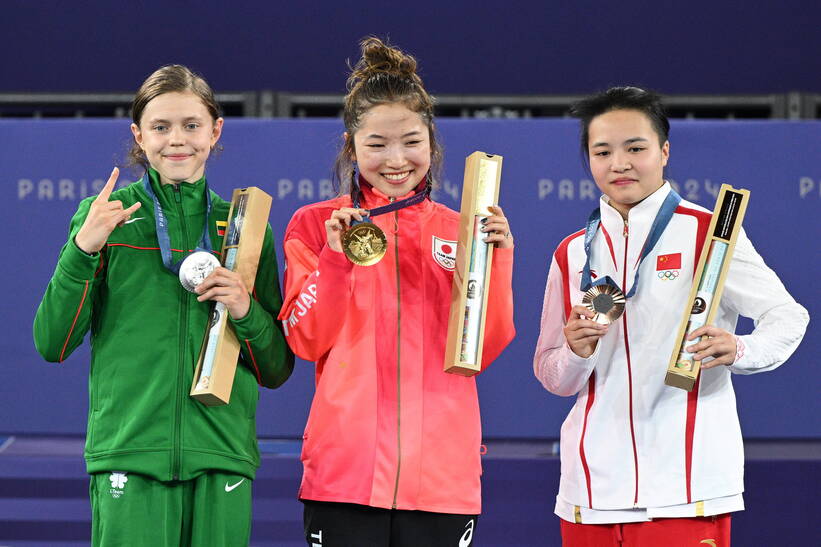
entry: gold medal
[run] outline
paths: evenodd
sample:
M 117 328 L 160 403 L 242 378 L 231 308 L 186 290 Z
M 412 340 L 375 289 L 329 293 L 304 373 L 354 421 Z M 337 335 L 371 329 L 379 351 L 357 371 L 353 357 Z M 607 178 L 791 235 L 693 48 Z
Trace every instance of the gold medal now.
M 353 226 L 344 232 L 341 239 L 343 249 L 345 254 L 351 262 L 363 266 L 369 266 L 375 264 L 381 260 L 386 253 L 387 241 L 385 234 L 379 227 L 370 222 L 363 222 Z
M 611 323 L 618 319 L 624 311 L 626 298 L 622 291 L 617 287 L 607 284 L 592 286 L 584 295 L 582 300 L 582 304 L 595 313 L 592 320 L 600 324 L 606 325 Z

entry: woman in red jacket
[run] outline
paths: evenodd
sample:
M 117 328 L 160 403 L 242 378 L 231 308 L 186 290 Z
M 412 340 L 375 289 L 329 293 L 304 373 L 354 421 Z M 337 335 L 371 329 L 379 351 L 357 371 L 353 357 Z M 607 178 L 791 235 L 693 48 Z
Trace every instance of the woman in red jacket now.
M 286 261 L 285 300 L 281 315 L 290 347 L 302 358 L 316 362 L 316 391 L 305 431 L 302 455 L 304 473 L 299 495 L 305 506 L 305 532 L 308 545 L 335 546 L 471 545 L 478 514 L 481 510 L 480 461 L 481 428 L 475 379 L 443 372 L 459 214 L 429 199 L 442 158 L 433 121 L 433 103 L 417 74 L 415 59 L 373 37 L 362 41 L 362 56 L 349 78 L 344 114 L 345 140 L 334 166 L 341 185 L 339 197 L 298 209 L 288 226 L 284 240 Z M 482 368 L 495 359 L 514 336 L 512 289 L 513 238 L 502 209 L 493 206 L 485 222 L 486 241 L 497 246 L 491 271 Z M 366 218 L 382 229 L 386 253 L 380 262 L 369 266 L 354 265 L 343 252 L 342 235 L 351 225 Z

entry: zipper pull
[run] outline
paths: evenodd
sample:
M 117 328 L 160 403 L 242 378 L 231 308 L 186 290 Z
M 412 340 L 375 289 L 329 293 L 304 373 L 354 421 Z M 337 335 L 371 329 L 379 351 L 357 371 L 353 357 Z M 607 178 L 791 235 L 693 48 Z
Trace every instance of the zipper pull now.
M 398 210 L 394 212 L 394 227 L 393 234 L 398 234 L 399 229 L 398 224 Z M 397 199 L 394 197 L 390 197 L 389 200 L 390 203 L 392 203 Z
M 623 237 L 627 238 L 629 234 L 629 230 L 628 223 L 627 219 L 624 219 L 624 224 Z
M 181 203 L 181 192 L 180 188 L 179 183 L 173 185 L 174 189 L 174 193 L 176 203 Z

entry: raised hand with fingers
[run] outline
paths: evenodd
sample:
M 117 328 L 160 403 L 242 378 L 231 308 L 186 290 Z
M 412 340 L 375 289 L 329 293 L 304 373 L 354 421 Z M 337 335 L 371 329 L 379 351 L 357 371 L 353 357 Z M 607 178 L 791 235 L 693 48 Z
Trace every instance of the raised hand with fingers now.
M 95 200 L 91 204 L 88 215 L 74 239 L 77 246 L 87 254 L 92 254 L 101 250 L 112 232 L 117 226 L 122 226 L 141 205 L 139 201 L 124 210 L 121 200 L 108 201 L 113 190 L 119 175 L 119 169 L 115 167 L 106 183 Z

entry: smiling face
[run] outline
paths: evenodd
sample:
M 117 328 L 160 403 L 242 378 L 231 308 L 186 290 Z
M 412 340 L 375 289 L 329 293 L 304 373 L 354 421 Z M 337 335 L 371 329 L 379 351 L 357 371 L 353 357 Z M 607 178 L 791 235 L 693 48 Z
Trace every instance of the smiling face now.
M 599 189 L 610 198 L 610 204 L 626 218 L 629 210 L 663 185 L 663 169 L 669 158 L 669 142 L 660 143 L 659 138 L 648 117 L 640 111 L 620 109 L 607 112 L 592 119 L 589 125 L 588 154 L 592 174 Z
M 192 92 L 170 92 L 159 95 L 147 103 L 138 124 L 132 124 L 131 129 L 136 142 L 144 152 L 149 163 L 159 174 L 162 184 L 175 184 L 181 182 L 194 182 L 203 176 L 207 158 L 220 137 L 223 122 L 223 118 L 213 120 L 202 100 Z
M 360 125 L 353 137 L 354 143 L 353 161 L 357 162 L 361 176 L 375 188 L 390 197 L 399 197 L 405 195 L 415 189 L 425 177 L 431 165 L 431 154 L 429 130 L 419 114 L 410 110 L 400 102 L 374 106 L 362 116 Z

